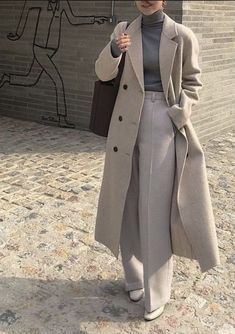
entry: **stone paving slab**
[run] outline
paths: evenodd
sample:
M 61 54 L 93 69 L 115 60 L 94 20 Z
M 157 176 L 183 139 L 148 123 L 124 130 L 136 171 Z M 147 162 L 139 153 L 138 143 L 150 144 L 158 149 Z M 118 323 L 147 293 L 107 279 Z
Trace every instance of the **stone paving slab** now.
M 124 291 L 123 273 L 120 261 L 115 259 L 105 247 L 94 241 L 93 236 L 98 197 L 103 170 L 105 146 L 106 140 L 87 131 L 64 129 L 2 117 L 0 117 L 0 315 L 0 334 L 117 334 L 121 333 L 126 334 L 235 334 L 234 311 L 235 307 L 234 282 L 235 253 L 234 248 L 234 153 L 234 132 L 227 133 L 203 145 L 206 155 L 208 175 L 215 215 L 222 264 L 202 274 L 196 261 L 174 256 L 174 273 L 171 298 L 162 315 L 152 322 L 144 322 L 143 317 L 143 301 L 132 303 Z

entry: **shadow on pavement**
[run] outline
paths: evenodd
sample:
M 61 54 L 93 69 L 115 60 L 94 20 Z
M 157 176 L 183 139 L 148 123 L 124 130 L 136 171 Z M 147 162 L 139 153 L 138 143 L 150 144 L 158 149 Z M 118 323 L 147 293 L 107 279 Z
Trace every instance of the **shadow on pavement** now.
M 142 307 L 141 302 L 135 304 L 130 302 L 128 297 L 124 290 L 123 283 L 121 280 L 114 281 L 102 280 L 82 280 L 78 281 L 66 280 L 45 280 L 28 278 L 0 277 L 0 294 L 1 298 L 0 307 L 0 330 L 7 334 L 17 329 L 19 333 L 38 333 L 34 330 L 44 330 L 43 333 L 73 333 L 88 334 L 83 330 L 82 325 L 88 323 L 92 323 L 102 331 L 100 327 L 106 326 L 108 322 L 125 322 L 138 321 L 142 316 Z

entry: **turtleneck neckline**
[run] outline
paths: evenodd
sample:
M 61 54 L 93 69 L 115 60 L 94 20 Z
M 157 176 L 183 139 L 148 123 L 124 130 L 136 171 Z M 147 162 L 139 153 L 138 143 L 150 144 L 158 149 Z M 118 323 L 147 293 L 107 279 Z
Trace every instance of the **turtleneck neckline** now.
M 142 25 L 145 26 L 153 26 L 157 25 L 164 20 L 165 14 L 163 10 L 164 9 L 160 9 L 149 15 L 146 15 L 142 13 Z

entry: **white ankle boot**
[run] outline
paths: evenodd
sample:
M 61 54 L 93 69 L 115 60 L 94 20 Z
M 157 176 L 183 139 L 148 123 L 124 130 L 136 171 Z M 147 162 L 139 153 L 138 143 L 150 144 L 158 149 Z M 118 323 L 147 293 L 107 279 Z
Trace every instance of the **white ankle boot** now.
M 162 306 L 151 312 L 149 312 L 145 311 L 144 318 L 146 320 L 153 320 L 158 317 L 163 313 L 165 305 L 162 305 Z
M 135 289 L 137 290 L 133 290 L 129 291 L 129 298 L 133 301 L 137 302 L 138 301 L 143 297 L 144 293 L 144 289 Z

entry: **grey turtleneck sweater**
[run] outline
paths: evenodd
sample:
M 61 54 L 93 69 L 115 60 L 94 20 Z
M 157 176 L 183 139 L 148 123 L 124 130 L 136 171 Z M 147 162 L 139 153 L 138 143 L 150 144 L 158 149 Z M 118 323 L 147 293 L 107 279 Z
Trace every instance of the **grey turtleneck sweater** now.
M 141 28 L 142 34 L 143 56 L 144 81 L 145 91 L 163 91 L 161 80 L 159 62 L 159 50 L 160 40 L 165 13 L 161 9 L 150 15 L 144 15 L 142 12 L 142 19 Z M 114 38 L 111 43 L 111 50 L 113 57 L 118 57 L 122 53 L 116 44 L 116 42 Z

